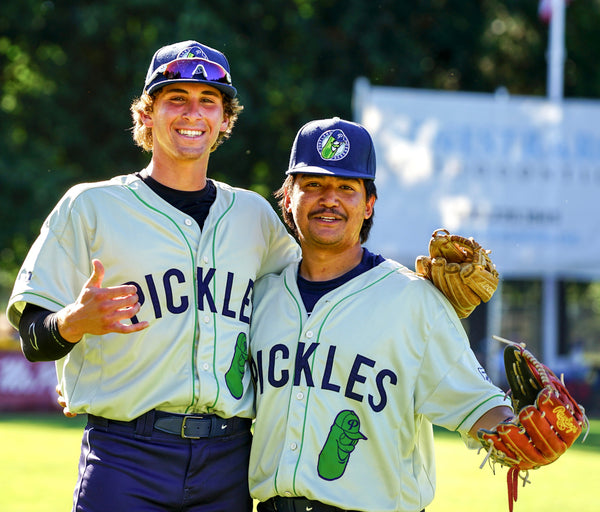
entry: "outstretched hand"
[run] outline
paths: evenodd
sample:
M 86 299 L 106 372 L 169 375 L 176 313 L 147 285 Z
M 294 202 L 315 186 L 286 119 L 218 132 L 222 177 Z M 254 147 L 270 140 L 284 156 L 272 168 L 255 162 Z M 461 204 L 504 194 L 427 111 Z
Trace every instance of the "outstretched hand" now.
M 62 337 L 72 343 L 77 343 L 86 334 L 101 335 L 109 333 L 131 333 L 145 329 L 149 324 L 145 321 L 137 323 L 121 323 L 130 319 L 138 313 L 141 307 L 136 286 L 132 285 L 125 285 L 103 288 L 104 268 L 99 259 L 92 260 L 93 270 L 90 277 L 83 287 L 76 301 L 57 312 L 58 329 Z

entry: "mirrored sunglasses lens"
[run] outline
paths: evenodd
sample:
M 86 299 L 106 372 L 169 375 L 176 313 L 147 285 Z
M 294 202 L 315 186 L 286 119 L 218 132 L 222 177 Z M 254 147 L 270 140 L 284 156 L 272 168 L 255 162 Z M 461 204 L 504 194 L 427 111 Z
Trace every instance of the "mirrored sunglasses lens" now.
M 221 66 L 211 61 L 203 59 L 181 59 L 169 63 L 162 74 L 168 79 L 188 79 L 201 77 L 208 81 L 213 81 L 222 83 L 231 84 L 231 79 L 229 73 Z

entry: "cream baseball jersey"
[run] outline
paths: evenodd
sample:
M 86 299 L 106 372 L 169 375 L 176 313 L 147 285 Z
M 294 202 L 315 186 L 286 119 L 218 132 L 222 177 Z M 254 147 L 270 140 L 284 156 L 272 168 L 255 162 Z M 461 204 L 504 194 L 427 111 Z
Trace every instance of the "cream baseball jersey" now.
M 85 335 L 69 354 L 56 362 L 58 380 L 70 410 L 120 420 L 131 420 L 154 408 L 175 413 L 214 413 L 226 417 L 253 417 L 253 392 L 247 361 L 247 345 L 254 283 L 260 276 L 280 270 L 299 255 L 299 249 L 267 201 L 257 194 L 216 182 L 217 196 L 202 229 L 188 216 L 159 197 L 135 175 L 125 175 L 103 182 L 78 185 L 67 192 L 46 220 L 21 269 L 10 298 L 7 312 L 11 325 L 17 326 L 26 302 L 55 311 L 75 301 L 91 272 L 91 259 L 98 258 L 105 267 L 104 287 L 134 283 L 137 287 L 142 307 L 132 322 L 148 320 L 151 326 L 139 332 L 127 334 Z
M 257 413 L 249 471 L 251 494 L 262 502 L 274 496 L 301 496 L 345 509 L 375 512 L 420 511 L 433 499 L 435 484 L 434 450 L 432 423 L 466 434 L 478 418 L 493 407 L 507 404 L 502 391 L 491 383 L 472 352 L 461 324 L 449 303 L 433 285 L 391 259 L 385 261 L 320 298 L 309 317 L 305 311 L 296 282 L 298 263 L 291 264 L 280 276 L 267 276 L 256 284 L 250 348 L 252 374 L 256 384 Z

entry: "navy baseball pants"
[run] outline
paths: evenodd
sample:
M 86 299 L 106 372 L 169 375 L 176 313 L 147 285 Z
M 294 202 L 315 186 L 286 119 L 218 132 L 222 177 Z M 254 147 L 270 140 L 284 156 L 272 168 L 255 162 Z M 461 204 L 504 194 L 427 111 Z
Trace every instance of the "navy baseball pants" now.
M 248 466 L 251 441 L 250 420 L 235 418 L 236 422 L 219 418 L 216 424 L 213 416 L 213 426 L 193 425 L 192 438 L 181 436 L 181 415 L 170 415 L 155 422 L 153 410 L 149 418 L 145 415 L 131 422 L 118 422 L 90 416 L 83 435 L 78 480 L 74 493 L 73 512 L 185 512 L 252 512 L 252 503 L 248 489 Z M 157 429 L 163 424 L 166 431 Z M 211 428 L 216 436 L 210 435 Z

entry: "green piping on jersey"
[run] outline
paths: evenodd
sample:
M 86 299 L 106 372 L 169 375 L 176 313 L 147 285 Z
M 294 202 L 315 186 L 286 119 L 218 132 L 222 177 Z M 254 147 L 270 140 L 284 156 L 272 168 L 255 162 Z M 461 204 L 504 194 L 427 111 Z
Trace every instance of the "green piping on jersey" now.
M 46 296 L 42 295 L 38 293 L 30 292 L 26 291 L 22 293 L 23 296 L 27 295 L 39 297 L 44 299 L 55 304 L 61 308 L 65 307 L 65 305 L 58 302 Z
M 198 307 L 197 286 L 193 286 L 194 298 L 194 324 L 192 350 L 192 358 L 191 358 L 192 374 L 196 377 L 192 382 L 192 397 L 191 402 L 186 409 L 186 414 L 196 401 L 196 389 L 195 380 L 199 379 L 195 363 L 197 348 L 198 311 Z M 192 275 L 196 274 L 195 270 L 196 264 L 194 253 L 184 233 L 179 226 L 177 222 L 173 220 L 170 216 L 146 202 L 132 189 L 128 186 L 125 186 L 138 200 L 148 208 L 169 220 L 174 225 L 176 229 L 181 235 L 189 250 L 192 267 Z
M 496 394 L 479 404 L 470 411 L 456 428 L 457 432 L 460 428 L 471 415 L 478 409 L 483 405 L 489 401 L 494 399 L 498 397 L 502 397 L 505 395 L 501 394 Z
M 219 377 L 216 372 L 216 360 L 218 336 L 217 329 L 217 323 L 215 320 L 216 313 L 213 313 L 213 327 L 214 331 L 213 354 L 213 372 L 214 378 L 217 388 L 214 403 L 208 407 L 208 412 L 210 413 L 217 403 L 220 395 L 220 382 Z M 230 204 L 223 214 L 219 218 L 216 222 L 213 230 L 212 253 L 212 258 L 214 267 L 217 268 L 216 259 L 216 246 L 217 230 L 220 223 L 226 215 L 233 207 L 236 197 L 236 193 L 232 191 L 232 199 Z M 217 290 L 216 281 L 216 277 L 213 281 L 213 296 L 216 297 Z
M 397 269 L 394 269 L 384 275 L 366 286 L 344 297 L 334 304 L 321 323 L 315 342 L 315 343 L 319 344 L 322 331 L 329 317 L 335 309 L 348 299 L 366 290 L 382 281 L 392 274 L 396 273 Z M 296 465 L 294 469 L 293 485 L 294 493 L 296 493 L 296 476 L 298 471 L 304 445 L 304 440 L 307 424 L 307 414 L 311 391 L 310 386 L 307 391 L 306 406 L 304 417 L 300 447 Z M 314 370 L 314 364 L 316 356 L 316 350 L 313 354 L 311 362 L 311 371 Z
M 284 284 L 286 289 L 291 297 L 295 303 L 297 308 L 299 323 L 298 321 L 299 326 L 296 338 L 297 342 L 300 338 L 303 330 L 302 311 L 302 307 L 296 297 L 290 289 L 287 282 L 287 276 L 284 276 Z M 288 418 L 289 414 L 290 404 L 292 400 L 293 390 L 293 386 L 290 386 L 290 393 L 288 399 Z M 274 478 L 274 486 L 276 491 L 278 492 L 277 486 L 277 482 L 279 466 L 278 464 Z M 295 482 L 294 484 L 294 492 L 295 490 Z M 308 399 L 308 393 L 307 395 L 307 401 Z

